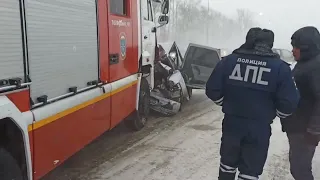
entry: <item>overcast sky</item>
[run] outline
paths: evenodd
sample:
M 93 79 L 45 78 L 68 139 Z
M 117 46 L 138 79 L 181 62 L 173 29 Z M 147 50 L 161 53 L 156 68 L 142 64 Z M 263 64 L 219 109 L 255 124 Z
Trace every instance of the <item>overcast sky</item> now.
M 290 38 L 293 32 L 299 28 L 308 25 L 312 25 L 320 28 L 320 1 L 314 0 L 250 0 L 209 0 L 210 8 L 217 10 L 230 17 L 235 17 L 236 13 L 236 9 L 241 8 L 249 9 L 251 11 L 255 13 L 255 20 L 258 21 L 262 28 L 269 28 L 275 32 L 275 46 L 279 47 L 290 48 Z M 206 6 L 208 4 L 208 0 L 202 0 L 202 4 Z

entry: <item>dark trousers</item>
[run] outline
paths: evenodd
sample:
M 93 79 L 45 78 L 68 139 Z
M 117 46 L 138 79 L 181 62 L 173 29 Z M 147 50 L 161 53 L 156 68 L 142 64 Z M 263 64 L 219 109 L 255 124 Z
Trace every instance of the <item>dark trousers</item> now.
M 219 180 L 234 180 L 236 175 L 237 169 L 239 169 L 240 173 L 237 180 L 257 180 L 262 173 L 267 158 L 270 138 L 271 134 L 271 129 L 270 124 L 266 123 L 262 123 L 258 121 L 245 119 L 244 118 L 225 116 L 223 121 L 222 134 L 222 139 L 220 151 L 221 158 L 219 174 Z
M 288 136 L 289 144 L 290 148 L 289 153 L 290 169 L 291 173 L 295 180 L 314 180 L 314 178 L 312 172 L 312 160 L 314 156 L 316 148 L 316 146 L 308 144 L 307 143 L 304 137 L 303 133 L 292 134 L 294 133 L 288 133 L 287 136 Z

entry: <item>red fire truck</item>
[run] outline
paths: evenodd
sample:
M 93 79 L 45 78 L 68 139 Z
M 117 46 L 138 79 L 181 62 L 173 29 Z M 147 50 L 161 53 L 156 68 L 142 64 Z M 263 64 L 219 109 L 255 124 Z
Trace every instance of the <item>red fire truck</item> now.
M 169 0 L 162 1 L 158 0 L 2 0 L 0 10 L 0 147 L 0 180 L 39 179 L 56 167 L 104 132 L 110 130 L 124 120 L 126 124 L 136 130 L 142 129 L 146 122 L 148 111 L 149 95 L 154 83 L 153 70 L 156 42 L 156 26 L 153 7 L 153 3 L 162 3 L 161 14 L 158 20 L 158 25 L 164 25 L 168 23 Z

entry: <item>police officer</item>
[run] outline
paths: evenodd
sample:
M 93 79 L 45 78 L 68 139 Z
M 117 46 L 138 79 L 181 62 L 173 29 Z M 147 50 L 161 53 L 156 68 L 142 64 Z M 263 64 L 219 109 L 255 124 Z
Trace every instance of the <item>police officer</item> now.
M 295 109 L 298 103 L 299 98 L 299 94 L 294 83 L 290 68 L 284 61 L 280 60 L 278 55 L 272 52 L 274 37 L 273 31 L 267 30 L 260 30 L 255 29 L 252 37 L 252 29 L 247 35 L 250 41 L 248 46 L 236 50 L 230 55 L 221 60 L 213 71 L 206 85 L 206 95 L 218 105 L 222 106 L 222 110 L 225 114 L 222 126 L 222 140 L 220 150 L 221 158 L 219 176 L 219 180 L 235 180 L 237 168 L 240 172 L 237 180 L 257 180 L 262 173 L 265 162 L 267 157 L 271 132 L 271 124 L 276 115 L 282 118 L 289 116 Z

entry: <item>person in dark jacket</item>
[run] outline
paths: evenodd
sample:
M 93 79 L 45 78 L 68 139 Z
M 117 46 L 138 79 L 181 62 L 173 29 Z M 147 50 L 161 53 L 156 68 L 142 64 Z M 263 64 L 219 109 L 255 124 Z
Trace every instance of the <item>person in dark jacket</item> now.
M 235 180 L 237 168 L 240 172 L 238 180 L 257 180 L 262 173 L 264 165 L 267 157 L 271 132 L 271 124 L 276 115 L 283 117 L 289 116 L 295 109 L 298 103 L 299 96 L 293 80 L 291 70 L 285 62 L 279 59 L 277 54 L 273 53 L 272 49 L 274 35 L 272 31 L 268 30 L 259 30 L 261 31 L 251 37 L 255 39 L 249 39 L 249 46 L 240 48 L 236 50 L 219 62 L 213 71 L 206 85 L 206 94 L 212 101 L 221 106 L 224 113 L 224 117 L 222 127 L 222 140 L 220 150 L 221 157 L 219 175 L 219 180 Z
M 291 173 L 296 180 L 314 180 L 312 173 L 312 161 L 315 151 L 320 139 L 320 35 L 318 30 L 314 27 L 304 27 L 296 31 L 291 38 L 291 43 L 293 47 L 293 54 L 297 62 L 293 70 L 293 75 L 301 97 L 297 110 L 288 118 L 281 119 L 282 127 L 283 131 L 286 132 L 289 140 L 290 149 L 289 156 Z

